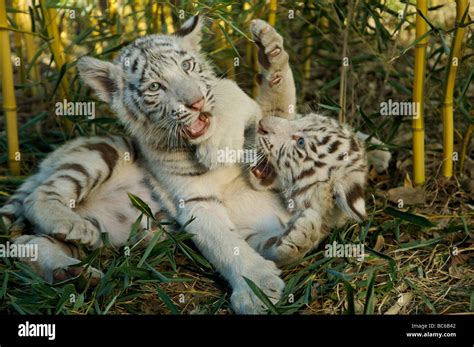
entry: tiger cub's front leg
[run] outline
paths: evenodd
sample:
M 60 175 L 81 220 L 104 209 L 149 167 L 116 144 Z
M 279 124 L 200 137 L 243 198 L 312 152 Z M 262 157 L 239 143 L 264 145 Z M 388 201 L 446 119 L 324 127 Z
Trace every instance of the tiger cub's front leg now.
M 256 19 L 251 22 L 251 31 L 255 42 L 258 48 L 258 58 L 260 69 L 260 73 L 257 77 L 257 82 L 260 88 L 257 100 L 262 110 L 262 116 L 278 116 L 286 118 L 294 118 L 296 110 L 296 96 L 295 85 L 292 72 L 289 63 L 289 57 L 283 46 L 283 38 L 273 27 L 263 20 Z
M 284 232 L 281 236 L 272 238 L 261 245 L 261 253 L 267 258 L 275 261 L 278 266 L 286 265 L 301 259 L 309 252 L 320 244 L 328 235 L 331 229 L 331 222 L 333 211 L 335 207 L 330 186 L 327 184 L 321 184 L 315 188 L 313 199 L 317 200 L 304 209 L 300 209 L 289 222 Z M 300 201 L 295 204 L 299 205 Z

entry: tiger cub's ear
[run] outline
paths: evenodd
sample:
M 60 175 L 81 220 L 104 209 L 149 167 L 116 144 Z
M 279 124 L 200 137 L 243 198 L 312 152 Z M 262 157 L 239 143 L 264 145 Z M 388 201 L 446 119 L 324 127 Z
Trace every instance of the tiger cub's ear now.
M 202 37 L 202 23 L 203 21 L 199 15 L 196 15 L 187 20 L 173 35 L 180 37 L 182 37 L 184 43 L 190 50 L 194 51 L 199 52 L 201 48 L 200 44 Z
M 363 187 L 360 184 L 356 183 L 351 186 L 345 188 L 340 185 L 336 185 L 334 193 L 336 199 L 336 203 L 341 210 L 348 216 L 353 219 L 359 222 L 363 221 L 366 217 L 366 212 Z
M 100 99 L 108 103 L 111 103 L 114 95 L 120 91 L 121 87 L 121 78 L 122 72 L 121 68 L 111 63 L 90 57 L 84 57 L 79 60 L 77 65 L 81 78 L 88 86 L 92 88 Z

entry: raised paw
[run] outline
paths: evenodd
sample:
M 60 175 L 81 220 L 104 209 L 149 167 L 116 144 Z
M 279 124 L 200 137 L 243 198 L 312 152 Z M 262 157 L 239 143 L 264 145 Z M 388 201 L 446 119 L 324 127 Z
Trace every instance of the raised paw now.
M 253 38 L 259 49 L 258 55 L 258 59 L 261 66 L 264 77 L 269 81 L 271 85 L 275 85 L 281 83 L 282 76 L 277 74 L 277 72 L 283 69 L 288 63 L 288 56 L 283 47 L 283 38 L 273 27 L 263 20 L 257 19 L 251 21 L 251 30 Z
M 51 234 L 58 239 L 64 241 L 78 243 L 84 245 L 90 249 L 95 249 L 101 246 L 102 243 L 100 225 L 96 220 L 82 219 L 77 220 L 73 221 L 68 220 L 58 224 L 52 231 Z
M 265 260 L 258 266 L 254 266 L 251 272 L 250 270 L 247 276 L 243 275 L 251 280 L 264 292 L 273 304 L 279 301 L 282 295 L 285 284 L 283 280 L 279 277 L 280 271 L 272 261 Z M 231 304 L 236 314 L 262 314 L 266 313 L 267 308 L 244 280 L 235 288 L 231 297 Z

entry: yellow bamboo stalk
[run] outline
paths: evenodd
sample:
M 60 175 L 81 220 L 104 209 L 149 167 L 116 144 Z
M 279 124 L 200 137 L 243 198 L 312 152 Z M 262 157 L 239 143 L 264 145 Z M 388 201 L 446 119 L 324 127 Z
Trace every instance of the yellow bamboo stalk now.
M 413 151 L 413 169 L 414 183 L 419 186 L 425 184 L 425 169 L 424 146 L 424 83 L 426 63 L 426 48 L 428 40 L 427 35 L 417 42 L 415 49 L 414 82 L 413 89 L 413 102 L 415 103 L 417 112 L 413 119 L 412 124 L 413 137 L 412 141 Z M 416 16 L 416 39 L 418 39 L 427 33 L 427 24 L 423 17 L 418 14 Z M 416 7 L 426 18 L 427 14 L 427 0 L 417 0 Z
M 226 67 L 227 78 L 234 80 L 235 80 L 235 72 L 234 59 L 230 55 L 229 58 L 227 58 L 225 63 Z M 233 31 L 232 27 L 228 24 L 221 21 L 221 26 L 225 29 L 229 36 L 229 37 L 232 35 Z M 225 37 L 223 37 L 224 41 L 223 40 L 223 45 L 225 45 L 225 48 L 230 51 L 232 49 L 231 44 L 227 41 Z M 227 5 L 226 10 L 230 15 L 232 12 L 232 5 Z
M 59 72 L 66 62 L 66 60 L 62 50 L 62 47 L 59 33 L 57 20 L 58 16 L 57 12 L 55 8 L 43 8 L 45 17 L 48 34 L 52 39 L 49 44 L 57 69 Z M 69 98 L 69 82 L 66 73 L 62 79 L 61 83 L 61 87 L 65 96 Z
M 273 26 L 275 26 L 276 22 L 277 4 L 277 0 L 270 0 L 269 7 L 269 14 L 268 23 Z
M 3 107 L 6 120 L 6 127 L 8 151 L 8 165 L 10 172 L 14 175 L 19 175 L 20 171 L 18 129 L 17 123 L 16 102 L 14 87 L 13 73 L 11 61 L 11 52 L 8 31 L 5 29 L 0 29 L 0 61 L 2 73 L 2 83 Z M 0 27 L 5 28 L 8 26 L 6 10 L 6 0 L 0 0 Z
M 312 63 L 311 55 L 312 49 L 314 45 L 314 38 L 310 35 L 305 39 L 305 43 L 304 54 L 305 59 L 303 67 L 303 77 L 305 81 L 309 81 L 311 77 L 311 61 Z M 310 15 L 312 15 L 315 8 L 314 4 L 309 2 L 308 6 L 310 10 L 309 11 Z
M 111 28 L 111 32 L 113 35 L 117 34 L 117 24 L 119 19 L 118 17 L 117 4 L 117 0 L 110 0 L 109 3 L 109 14 L 112 19 L 115 19 L 115 25 L 112 25 Z
M 32 27 L 30 17 L 28 13 L 28 7 L 27 0 L 19 0 L 18 8 L 22 11 L 18 16 L 18 24 L 21 30 L 25 32 L 32 32 Z M 27 63 L 32 64 L 35 55 L 37 51 L 37 45 L 34 36 L 28 34 L 24 34 L 23 39 L 25 43 L 25 48 Z M 32 80 L 37 83 L 41 81 L 40 77 L 39 64 L 36 63 L 31 66 L 30 71 Z M 33 96 L 40 96 L 40 90 L 37 86 L 33 86 L 31 90 Z
M 137 10 L 139 18 L 138 19 L 138 23 L 136 23 L 136 25 L 138 29 L 139 34 L 143 33 L 147 34 L 146 10 L 147 3 L 148 1 L 143 0 L 139 2 L 136 2 Z
M 444 177 L 449 178 L 453 176 L 453 158 L 454 136 L 453 98 L 455 84 L 457 71 L 460 60 L 461 49 L 465 28 L 461 27 L 463 16 L 467 12 L 468 0 L 456 0 L 456 28 L 450 53 L 449 62 L 447 66 L 446 76 L 444 88 L 442 108 L 443 128 L 443 167 L 442 172 Z M 465 19 L 469 18 L 466 14 Z
M 153 25 L 153 26 L 154 33 L 162 33 L 161 16 L 161 9 L 162 9 L 161 5 L 155 2 L 153 2 L 152 5 Z
M 22 34 L 19 32 L 14 32 L 14 39 L 15 49 L 17 56 L 20 60 L 20 65 L 18 66 L 20 74 L 20 81 L 22 85 L 24 85 L 26 81 L 26 73 L 24 63 L 24 53 L 22 39 Z M 14 14 L 14 18 L 17 25 L 19 26 L 20 17 L 20 13 L 19 12 L 15 12 Z M 19 6 L 18 0 L 13 3 L 17 9 Z M 21 30 L 20 26 L 17 28 Z
M 167 33 L 170 34 L 174 33 L 175 29 L 174 30 L 174 25 L 172 15 L 171 7 L 168 5 L 164 5 L 163 8 L 163 12 L 167 29 Z
M 249 66 L 253 65 L 252 64 L 252 51 L 253 43 L 249 40 L 247 40 L 246 45 L 245 53 L 246 59 L 246 64 Z M 245 20 L 246 23 L 250 23 L 250 21 L 252 18 L 252 14 L 250 11 L 251 7 L 250 2 L 246 1 L 243 5 L 244 12 L 248 13 L 247 14 Z

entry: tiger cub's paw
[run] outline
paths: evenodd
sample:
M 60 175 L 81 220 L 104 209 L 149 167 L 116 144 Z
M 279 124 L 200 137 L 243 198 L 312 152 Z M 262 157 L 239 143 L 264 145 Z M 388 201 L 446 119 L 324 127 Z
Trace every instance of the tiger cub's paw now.
M 62 242 L 48 235 L 23 235 L 14 240 L 14 244 L 35 247 L 36 251 L 33 257 L 25 258 L 19 258 L 19 260 L 31 266 L 33 270 L 41 276 L 48 283 L 54 283 L 61 282 L 76 277 L 81 276 L 90 282 L 92 286 L 97 285 L 101 278 L 104 276 L 102 272 L 90 266 L 84 266 L 80 265 L 81 261 L 77 258 L 81 255 L 79 249 L 74 245 Z
M 54 228 L 51 233 L 56 238 L 64 241 L 78 243 L 84 245 L 90 249 L 96 249 L 102 245 L 101 232 L 99 224 L 96 220 L 79 219 L 77 220 L 66 220 L 59 223 Z
M 272 261 L 264 260 L 262 257 L 261 261 L 256 261 L 247 274 L 246 277 L 256 284 L 270 300 L 274 304 L 278 302 L 281 298 L 285 285 L 284 281 L 279 277 L 280 272 Z M 233 309 L 236 314 L 266 314 L 267 308 L 245 281 L 242 281 L 241 284 L 234 288 L 231 298 L 231 302 Z
M 263 20 L 256 19 L 251 21 L 251 30 L 253 38 L 258 48 L 258 59 L 263 76 L 271 86 L 280 84 L 283 77 L 282 70 L 288 63 L 289 59 L 288 55 L 283 46 L 283 38 L 273 27 Z

